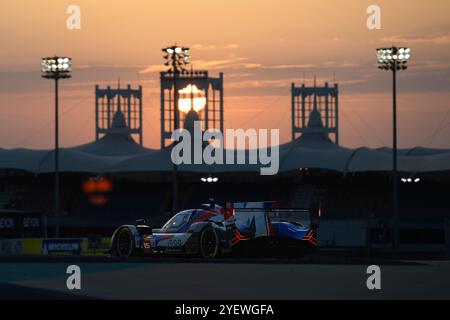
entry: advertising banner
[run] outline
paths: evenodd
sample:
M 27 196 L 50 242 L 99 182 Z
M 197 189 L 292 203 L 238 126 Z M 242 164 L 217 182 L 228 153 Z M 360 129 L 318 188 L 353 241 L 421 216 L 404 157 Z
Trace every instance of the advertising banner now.
M 41 220 L 41 215 L 37 213 L 26 212 L 16 211 L 0 211 L 0 238 L 8 238 L 31 237 L 37 237 L 41 236 L 42 227 Z
M 62 238 L 58 239 L 44 239 L 42 242 L 42 254 L 69 253 L 79 255 L 86 252 L 86 247 L 83 243 L 83 238 L 79 238 L 65 239 Z

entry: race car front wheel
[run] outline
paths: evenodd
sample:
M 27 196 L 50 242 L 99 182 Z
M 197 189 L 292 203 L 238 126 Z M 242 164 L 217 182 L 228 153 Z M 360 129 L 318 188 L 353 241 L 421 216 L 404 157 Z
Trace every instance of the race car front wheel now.
M 121 228 L 123 229 L 119 230 L 115 244 L 115 252 L 117 256 L 123 258 L 132 256 L 134 249 L 134 242 L 133 237 L 129 229 L 127 228 Z
M 219 241 L 216 231 L 211 227 L 206 227 L 206 228 L 202 230 L 200 235 L 199 242 L 199 252 L 201 257 L 206 258 L 214 258 L 218 256 L 220 254 Z

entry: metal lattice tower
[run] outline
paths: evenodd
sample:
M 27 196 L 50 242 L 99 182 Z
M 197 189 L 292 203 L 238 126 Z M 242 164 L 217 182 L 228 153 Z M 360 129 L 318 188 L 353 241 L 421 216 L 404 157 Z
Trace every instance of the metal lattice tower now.
M 292 119 L 292 140 L 296 139 L 300 134 L 309 133 L 322 133 L 328 136 L 332 133 L 335 144 L 339 144 L 338 107 L 338 85 L 336 84 L 330 88 L 327 82 L 324 87 L 317 87 L 314 81 L 314 87 L 307 87 L 303 84 L 297 88 L 293 82 L 291 87 Z M 320 116 L 321 126 L 314 126 L 310 125 L 315 121 L 310 121 L 310 117 L 315 109 Z
M 177 74 L 176 83 L 178 94 L 178 101 L 183 98 L 183 89 L 185 89 L 190 85 L 195 85 L 206 102 L 203 110 L 197 111 L 199 120 L 202 121 L 202 130 L 215 129 L 219 129 L 223 133 L 224 125 L 223 73 L 220 73 L 218 78 L 213 78 L 208 76 L 208 71 L 195 71 L 194 70 L 181 72 Z M 187 114 L 180 111 L 178 107 L 175 107 L 173 89 L 173 73 L 165 72 L 160 72 L 160 85 L 161 89 L 160 93 L 161 107 L 161 149 L 169 145 L 172 132 L 183 125 Z M 175 111 L 178 115 L 178 123 L 175 123 Z M 186 95 L 185 99 L 189 99 L 189 94 Z
M 106 134 L 114 133 L 127 134 L 131 136 L 137 136 L 140 146 L 143 142 L 142 131 L 142 88 L 140 85 L 138 89 L 132 89 L 129 84 L 126 89 L 121 89 L 119 84 L 117 89 L 111 89 L 109 85 L 106 89 L 101 89 L 97 84 L 95 89 L 96 101 L 95 107 L 96 109 L 96 116 L 95 120 L 96 126 L 96 140 L 98 140 Z M 126 125 L 118 127 L 113 125 L 113 120 L 116 115 L 120 115 Z

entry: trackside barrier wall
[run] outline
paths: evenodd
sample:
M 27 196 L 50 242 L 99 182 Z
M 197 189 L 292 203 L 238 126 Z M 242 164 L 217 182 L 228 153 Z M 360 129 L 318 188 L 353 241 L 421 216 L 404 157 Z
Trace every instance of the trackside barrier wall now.
M 319 248 L 354 248 L 365 249 L 369 248 L 374 250 L 381 249 L 390 249 L 390 242 L 388 239 L 386 244 L 376 243 L 369 239 L 369 230 L 378 227 L 377 221 L 366 220 L 342 219 L 336 220 L 322 219 L 317 232 L 318 244 Z M 442 236 L 431 241 L 424 238 L 413 241 L 406 239 L 401 239 L 400 247 L 400 251 L 405 252 L 426 252 L 445 253 L 450 258 L 450 220 L 447 220 L 442 223 L 422 223 L 403 221 L 400 225 L 400 232 L 406 234 L 412 231 L 418 234 L 425 233 L 441 234 Z
M 33 255 L 48 254 L 71 255 L 105 255 L 110 245 L 111 239 L 104 237 L 94 243 L 87 238 L 62 238 L 58 239 L 54 238 L 46 239 L 6 239 L 0 240 L 0 255 Z
M 317 238 L 319 247 L 365 247 L 367 240 L 366 229 L 367 231 L 367 225 L 366 221 L 348 220 L 321 220 L 318 230 Z

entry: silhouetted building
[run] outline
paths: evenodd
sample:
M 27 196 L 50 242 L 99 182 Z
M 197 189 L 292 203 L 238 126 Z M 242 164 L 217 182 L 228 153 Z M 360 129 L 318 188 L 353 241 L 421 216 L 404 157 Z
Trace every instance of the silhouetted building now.
M 298 88 L 292 82 L 291 91 L 291 100 L 292 134 L 292 140 L 296 139 L 298 135 L 306 133 L 322 135 L 328 137 L 333 134 L 333 141 L 339 145 L 338 100 L 338 84 L 330 88 L 326 82 L 324 87 L 317 87 L 315 81 L 313 87 L 306 87 L 304 83 Z
M 176 82 L 178 101 L 178 106 L 175 106 L 174 99 L 173 85 L 174 83 L 173 74 L 168 72 L 160 72 L 161 100 L 161 148 L 166 147 L 170 142 L 171 135 L 174 130 L 180 128 L 180 124 L 184 124 L 186 116 L 192 111 L 198 114 L 198 118 L 202 123 L 202 130 L 215 129 L 220 129 L 223 133 L 224 125 L 224 106 L 223 73 L 220 73 L 218 78 L 209 77 L 208 71 L 195 71 L 191 70 L 177 75 Z
M 111 89 L 109 85 L 106 89 L 101 89 L 97 84 L 95 91 L 95 121 L 96 131 L 95 133 L 97 141 L 107 134 L 127 134 L 137 137 L 140 145 L 142 146 L 143 142 L 142 122 L 143 118 L 142 111 L 142 88 L 140 85 L 138 89 L 132 89 L 129 84 L 126 89 L 121 89 L 119 84 L 117 89 Z

